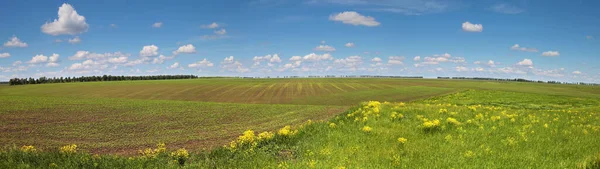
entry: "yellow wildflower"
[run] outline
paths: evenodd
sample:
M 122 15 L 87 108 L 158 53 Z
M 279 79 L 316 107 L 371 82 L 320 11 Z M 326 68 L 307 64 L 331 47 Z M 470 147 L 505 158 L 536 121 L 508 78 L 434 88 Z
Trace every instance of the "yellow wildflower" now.
M 288 125 L 286 126 L 285 126 L 278 131 L 278 135 L 285 136 L 291 136 L 295 134 L 296 134 L 297 130 L 292 130 L 290 126 Z
M 77 147 L 77 145 L 73 144 L 71 145 L 67 145 L 60 148 L 60 152 L 65 154 L 76 153 Z
M 243 135 L 238 137 L 238 141 L 242 144 L 246 143 L 250 143 L 254 142 L 255 138 L 255 136 L 254 131 L 250 130 L 246 130 L 243 134 Z
M 36 150 L 34 147 L 34 146 L 29 145 L 31 146 L 25 146 L 25 145 L 21 147 L 20 150 L 24 152 L 35 152 Z
M 407 141 L 407 139 L 403 137 L 401 137 L 397 139 L 399 143 L 400 142 L 401 144 L 405 144 Z
M 368 126 L 364 126 L 361 130 L 368 133 L 372 131 L 372 128 Z
M 336 124 L 334 123 L 329 123 L 329 127 L 332 128 L 336 128 Z
M 260 133 L 258 136 L 258 140 L 269 140 L 273 138 L 274 136 L 275 135 L 271 132 L 268 132 L 267 131 Z
M 457 120 L 453 118 L 449 117 L 446 119 L 447 123 L 458 126 L 459 125 L 461 125 L 461 123 Z

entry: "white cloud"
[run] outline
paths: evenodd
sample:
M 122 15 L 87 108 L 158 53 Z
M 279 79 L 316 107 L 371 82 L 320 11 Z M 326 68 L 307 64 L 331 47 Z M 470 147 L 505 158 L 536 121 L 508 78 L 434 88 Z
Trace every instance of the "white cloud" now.
M 545 51 L 547 52 L 543 52 L 542 55 L 543 56 L 559 56 L 560 55 L 559 51 Z
M 388 59 L 388 64 L 399 65 L 403 64 L 403 60 L 406 59 L 402 56 L 389 56 Z
M 215 22 L 212 23 L 207 25 L 201 25 L 201 28 L 214 29 L 220 27 L 218 26 L 220 25 Z
M 81 39 L 77 36 L 72 39 L 68 39 L 68 42 L 72 44 L 76 44 L 81 42 Z
M 347 71 L 354 71 L 358 70 L 358 68 L 362 63 L 362 57 L 360 56 L 349 56 L 349 57 L 341 59 L 338 59 L 334 60 L 334 64 L 335 64 L 341 67 L 341 68 L 337 70 Z
M 525 59 L 521 61 L 516 64 L 517 65 L 522 66 L 526 66 L 531 68 L 533 67 L 533 63 L 532 60 L 528 59 Z
M 7 58 L 11 56 L 10 53 L 0 53 L 0 58 Z
M 345 24 L 349 24 L 357 26 L 359 25 L 372 27 L 374 26 L 378 26 L 381 24 L 372 17 L 370 16 L 364 16 L 356 12 L 352 11 L 346 11 L 344 12 L 329 16 L 329 20 L 334 21 L 339 21 Z
M 315 51 L 319 51 L 332 52 L 336 51 L 337 50 L 333 47 L 326 45 L 320 45 L 314 48 Z
M 161 22 L 157 22 L 151 25 L 153 26 L 151 27 L 158 28 L 162 27 L 163 23 Z
M 496 65 L 495 61 L 491 60 L 490 60 L 486 62 L 476 61 L 475 60 L 474 64 L 481 65 L 485 65 L 489 67 L 495 67 Z
M 48 61 L 48 57 L 40 54 L 41 55 L 37 55 L 33 57 L 32 58 L 30 61 L 27 62 L 31 64 L 44 63 Z
M 289 59 L 291 61 L 301 61 L 303 59 L 302 56 L 294 56 Z
M 382 59 L 378 57 L 374 57 L 374 58 L 370 60 L 373 62 L 382 62 Z
M 228 32 L 224 29 L 222 29 L 214 31 L 215 34 L 222 35 L 224 35 Z
M 89 26 L 86 22 L 85 17 L 78 14 L 76 10 L 69 4 L 65 3 L 59 8 L 58 13 L 58 19 L 56 19 L 52 22 L 43 24 L 41 27 L 42 32 L 52 35 L 56 36 L 57 35 L 66 34 L 73 35 L 82 33 L 88 30 Z
M 214 66 L 214 64 L 206 59 L 205 57 L 203 60 L 190 64 L 188 64 L 188 67 L 191 68 L 199 68 L 210 67 Z M 172 64 L 171 66 L 173 66 Z
M 186 44 L 188 45 L 180 46 L 175 52 L 174 50 L 173 54 L 176 55 L 183 53 L 191 54 L 192 53 L 196 53 L 196 48 L 191 44 Z
M 234 56 L 231 56 L 224 58 L 224 63 L 233 63 L 234 59 Z
M 420 61 L 421 57 L 420 56 L 416 56 L 412 59 L 415 61 Z
M 514 50 L 528 52 L 537 52 L 539 51 L 535 48 L 530 48 L 522 47 L 518 44 L 514 44 L 516 45 L 511 46 L 511 48 L 509 49 Z
M 319 55 L 314 53 L 310 53 L 312 54 L 305 55 L 302 59 L 306 61 L 316 61 L 329 60 L 333 60 L 333 58 L 331 54 L 327 53 L 323 54 L 324 55 Z
M 323 40 L 319 43 L 324 44 L 327 42 L 324 40 Z
M 152 63 L 155 64 L 161 64 L 165 62 L 163 61 L 174 59 L 175 57 L 176 56 L 172 56 L 168 57 L 163 55 L 159 55 L 159 56 L 153 59 Z
M 355 44 L 353 42 L 349 42 L 345 44 L 345 47 L 355 47 Z
M 18 38 L 15 36 L 13 36 L 10 40 L 4 43 L 4 46 L 7 47 L 27 47 L 28 45 L 27 43 L 23 42 Z
M 263 56 L 255 56 L 253 59 L 253 60 L 255 63 L 255 65 L 260 65 L 261 60 L 262 61 L 266 61 L 270 63 L 280 63 L 281 61 L 281 60 L 277 53 L 272 55 L 270 54 Z
M 499 13 L 510 14 L 518 14 L 523 12 L 526 11 L 522 9 L 512 5 L 506 4 L 497 4 L 493 6 L 490 9 L 494 11 Z
M 463 66 L 459 66 L 455 67 L 455 68 L 457 72 L 462 72 L 469 71 L 469 69 Z
M 50 62 L 45 65 L 48 67 L 54 67 L 61 66 L 57 63 Z
M 237 61 L 235 61 L 233 56 L 229 56 L 228 58 L 227 56 L 221 64 L 223 69 L 232 72 L 244 73 L 250 71 L 249 69 L 243 66 L 243 64 Z
M 579 71 L 573 71 L 572 74 L 579 75 L 583 73 Z
M 153 45 L 147 45 L 149 46 L 144 46 L 142 50 L 139 53 L 140 56 L 143 57 L 147 57 L 154 56 L 158 55 L 158 50 L 159 48 L 157 46 Z
M 511 67 L 505 67 L 501 68 L 498 68 L 497 71 L 498 72 L 510 74 L 524 74 L 528 73 L 524 71 L 523 70 Z
M 180 66 L 179 62 L 175 62 L 175 63 L 171 65 L 168 67 L 166 68 L 169 69 L 175 69 L 180 67 Z
M 481 32 L 483 31 L 483 27 L 482 24 L 473 24 L 467 21 L 462 24 L 462 27 L 463 31 L 470 32 Z
M 48 62 L 53 63 L 54 63 L 58 62 L 59 56 L 58 54 L 52 54 L 49 58 Z
M 35 56 L 29 61 L 26 63 L 33 64 L 47 63 L 47 65 L 45 66 L 52 67 L 58 66 L 59 56 L 59 55 L 54 53 L 50 56 L 49 57 L 41 54 L 39 54 Z
M 486 70 L 485 69 L 480 67 L 476 67 L 478 68 L 473 69 L 478 72 L 482 72 Z
M 128 61 L 128 57 L 124 56 L 120 56 L 122 57 L 118 57 L 110 58 L 109 57 L 108 62 L 114 64 L 122 64 L 127 62 Z

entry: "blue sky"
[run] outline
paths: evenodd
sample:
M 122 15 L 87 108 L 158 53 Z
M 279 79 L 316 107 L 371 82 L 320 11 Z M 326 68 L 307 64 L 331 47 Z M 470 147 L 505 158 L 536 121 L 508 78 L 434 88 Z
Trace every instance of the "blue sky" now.
M 595 9 L 600 2 L 591 0 L 569 1 L 521 0 L 494 1 L 488 0 L 336 0 L 180 1 L 57 1 L 53 0 L 37 1 L 6 0 L 0 2 L 0 80 L 4 81 L 14 77 L 113 75 L 190 74 L 202 76 L 240 76 L 375 75 L 496 77 L 501 78 L 522 78 L 541 80 L 600 82 L 600 42 L 600 11 Z

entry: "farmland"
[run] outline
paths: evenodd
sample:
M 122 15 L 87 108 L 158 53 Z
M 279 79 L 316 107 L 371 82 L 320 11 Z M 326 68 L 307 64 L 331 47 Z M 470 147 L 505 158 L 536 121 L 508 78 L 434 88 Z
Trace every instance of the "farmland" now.
M 52 151 L 61 146 L 75 144 L 82 150 L 108 157 L 99 159 L 83 153 L 71 158 L 105 161 L 106 165 L 135 167 L 141 165 L 161 167 L 175 167 L 166 153 L 150 159 L 128 160 L 124 157 L 113 157 L 105 154 L 117 154 L 136 157 L 139 150 L 155 147 L 156 143 L 165 143 L 168 151 L 184 148 L 191 152 L 186 166 L 207 168 L 212 167 L 231 168 L 276 167 L 303 168 L 389 168 L 393 167 L 414 168 L 437 168 L 446 166 L 457 168 L 518 168 L 523 165 L 538 168 L 573 168 L 599 152 L 600 106 L 600 87 L 586 86 L 480 81 L 409 79 L 199 79 L 187 80 L 100 82 L 13 86 L 0 86 L 0 119 L 2 135 L 0 141 L 8 147 L 14 146 L 33 145 L 40 150 Z M 0 153 L 0 157 L 36 166 L 15 156 L 28 156 L 27 152 L 20 150 Z M 59 166 L 88 166 L 66 158 L 53 161 Z M 276 133 L 272 138 L 244 140 L 264 131 Z M 280 128 L 291 124 L 291 134 L 281 134 Z M 237 138 L 246 130 L 252 130 L 252 136 Z M 51 160 L 61 153 L 42 154 Z M 364 101 L 377 100 L 371 104 Z

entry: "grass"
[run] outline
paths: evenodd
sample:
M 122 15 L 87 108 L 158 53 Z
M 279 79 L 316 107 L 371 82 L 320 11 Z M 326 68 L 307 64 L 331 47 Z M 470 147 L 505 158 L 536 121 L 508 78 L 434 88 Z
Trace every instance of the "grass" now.
M 600 87 L 590 86 L 455 80 L 396 79 L 200 79 L 192 80 L 142 81 L 0 86 L 0 103 L 5 106 L 0 107 L 0 140 L 7 148 L 0 153 L 0 168 L 48 167 L 52 164 L 65 168 L 178 168 L 181 158 L 168 154 L 183 147 L 190 152 L 183 166 L 194 168 L 337 168 L 520 168 L 524 166 L 534 168 L 570 168 L 586 165 L 596 165 L 600 147 L 598 139 L 600 103 Z M 239 144 L 235 150 L 222 147 L 250 128 L 255 132 L 274 131 L 286 125 L 291 125 L 299 131 L 292 136 L 275 135 L 273 139 L 251 142 L 256 144 Z M 381 105 L 379 116 L 367 112 L 375 107 L 359 109 L 356 105 L 368 100 L 391 101 Z M 136 155 L 139 150 L 155 147 L 156 143 L 166 143 L 166 151 L 157 152 L 154 156 Z M 66 155 L 58 151 L 58 147 L 76 143 L 78 152 Z M 19 149 L 24 145 L 33 145 L 38 151 L 30 152 Z M 402 114 L 404 118 L 390 119 L 393 112 Z M 399 143 L 398 138 L 406 139 L 405 143 Z M 409 102 L 400 107 L 399 101 Z M 315 121 L 310 124 L 304 123 L 309 119 Z M 369 133 L 362 130 L 366 127 L 370 128 Z
M 407 103 L 391 103 L 367 102 L 327 121 L 319 122 L 307 122 L 291 129 L 291 134 L 285 135 L 274 130 L 277 134 L 271 139 L 258 139 L 254 132 L 246 133 L 230 146 L 192 154 L 186 157 L 183 167 L 198 168 L 569 168 L 597 166 L 600 143 L 597 137 L 600 133 L 600 109 L 598 99 L 566 97 L 548 97 L 544 95 L 494 91 L 469 90 L 463 92 Z M 66 154 L 54 150 L 29 152 L 16 148 L 0 153 L 0 157 L 7 160 L 0 165 L 11 168 L 22 166 L 37 167 L 46 167 L 52 164 L 64 167 L 81 167 L 99 165 L 105 168 L 110 167 L 176 168 L 181 167 L 176 157 L 169 154 L 175 148 L 170 148 L 164 152 L 159 152 L 154 156 L 143 155 L 131 157 L 104 155 L 96 156 L 85 153 Z M 568 106 L 559 105 L 554 103 L 578 103 Z M 44 160 L 31 159 L 36 156 Z

